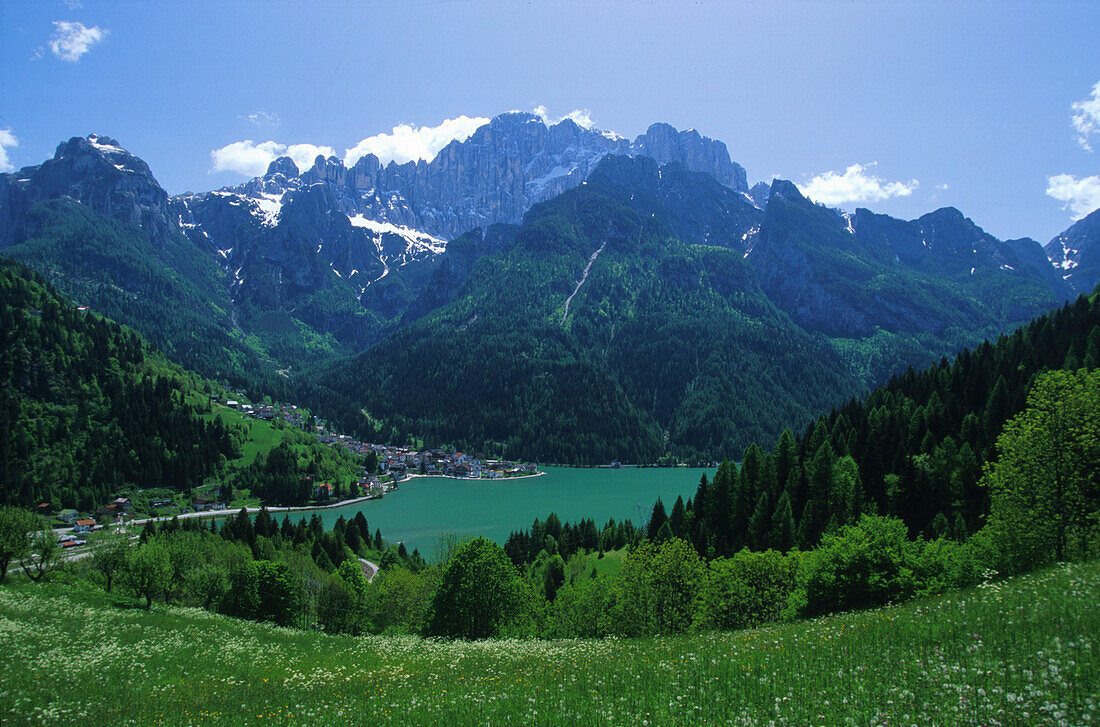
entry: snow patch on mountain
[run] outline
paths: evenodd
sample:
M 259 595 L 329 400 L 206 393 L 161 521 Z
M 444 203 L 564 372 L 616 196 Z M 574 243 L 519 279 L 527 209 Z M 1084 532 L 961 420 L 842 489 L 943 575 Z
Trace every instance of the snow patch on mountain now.
M 275 227 L 278 223 L 282 207 L 282 199 L 285 194 L 276 194 L 260 193 L 260 197 L 251 198 L 259 212 L 259 216 L 262 224 L 268 227 Z
M 379 237 L 384 234 L 394 234 L 405 240 L 407 244 L 406 251 L 414 253 L 424 251 L 434 254 L 442 254 L 446 247 L 446 241 L 432 236 L 424 232 L 386 222 L 382 222 L 368 218 L 361 214 L 347 217 L 353 226 L 366 229 Z M 381 247 L 380 240 L 375 240 L 381 255 Z

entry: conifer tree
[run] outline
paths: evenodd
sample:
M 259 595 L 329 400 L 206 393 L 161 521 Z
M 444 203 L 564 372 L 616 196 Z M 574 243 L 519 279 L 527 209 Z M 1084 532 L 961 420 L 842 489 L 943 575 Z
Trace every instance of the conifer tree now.
M 795 534 L 795 526 L 788 492 L 783 491 L 780 496 L 771 521 L 771 527 L 768 537 L 770 547 L 785 552 L 789 550 L 794 546 Z
M 678 496 L 669 519 L 670 530 L 675 537 L 684 538 L 686 535 L 686 524 L 685 520 L 686 516 L 686 508 L 682 496 Z
M 651 540 L 655 540 L 658 532 L 668 519 L 662 500 L 658 497 L 647 526 L 646 535 L 647 539 Z

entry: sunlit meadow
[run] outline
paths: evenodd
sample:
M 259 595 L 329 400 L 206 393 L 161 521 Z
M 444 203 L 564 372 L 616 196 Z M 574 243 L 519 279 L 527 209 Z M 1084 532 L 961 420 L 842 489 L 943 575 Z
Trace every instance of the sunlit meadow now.
M 0 589 L 0 720 L 3 724 L 164 725 L 212 724 L 681 725 L 1092 725 L 1100 721 L 1100 563 L 1065 566 L 1002 583 L 889 608 L 743 632 L 641 640 L 438 642 L 410 637 L 335 637 L 238 621 L 197 610 L 160 607 L 145 613 L 123 598 L 111 599 L 87 585 L 21 584 Z

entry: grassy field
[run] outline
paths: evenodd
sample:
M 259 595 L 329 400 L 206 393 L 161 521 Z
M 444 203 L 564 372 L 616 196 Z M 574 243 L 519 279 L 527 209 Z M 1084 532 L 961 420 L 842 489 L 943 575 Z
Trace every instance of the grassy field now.
M 158 607 L 145 613 L 124 597 L 110 598 L 86 585 L 20 583 L 0 590 L 0 721 L 4 724 L 165 725 L 207 724 L 250 725 L 386 724 L 479 725 L 1091 725 L 1100 720 L 1100 563 L 1058 568 L 1000 584 L 889 608 L 751 631 L 661 639 L 545 642 L 437 642 L 407 637 L 334 637 L 237 621 L 195 610 Z

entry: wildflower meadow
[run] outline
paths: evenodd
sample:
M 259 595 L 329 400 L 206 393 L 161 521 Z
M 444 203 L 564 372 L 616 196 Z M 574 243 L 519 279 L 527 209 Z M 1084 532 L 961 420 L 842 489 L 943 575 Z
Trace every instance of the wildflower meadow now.
M 1010 580 L 888 607 L 751 630 L 641 639 L 439 641 L 411 636 L 334 636 L 236 620 L 197 609 L 156 606 L 149 612 L 82 582 L 18 583 L 0 590 L 0 720 L 4 724 L 157 725 L 343 725 L 347 724 L 506 725 L 1092 725 L 1100 721 L 1100 563 L 1059 566 Z

